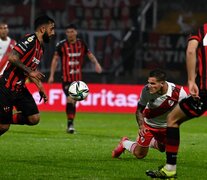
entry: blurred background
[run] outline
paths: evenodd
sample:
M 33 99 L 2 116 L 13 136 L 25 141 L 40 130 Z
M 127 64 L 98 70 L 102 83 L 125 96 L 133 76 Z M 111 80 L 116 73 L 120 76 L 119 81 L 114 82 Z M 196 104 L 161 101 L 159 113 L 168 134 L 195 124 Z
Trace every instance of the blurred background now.
M 50 71 L 50 66 L 56 42 L 64 38 L 64 27 L 70 23 L 75 23 L 78 28 L 79 36 L 85 40 L 90 50 L 94 53 L 101 64 L 104 70 L 103 74 L 97 75 L 92 64 L 86 60 L 84 65 L 83 74 L 83 80 L 88 83 L 128 84 L 142 84 L 146 82 L 148 73 L 151 69 L 158 68 L 165 69 L 168 75 L 168 80 L 179 84 L 186 85 L 185 51 L 187 42 L 187 37 L 190 32 L 197 29 L 200 25 L 206 21 L 206 15 L 207 3 L 203 0 L 192 1 L 182 0 L 86 0 L 0 0 L 1 4 L 0 9 L 0 20 L 8 23 L 10 30 L 10 36 L 18 41 L 24 34 L 34 32 L 33 27 L 34 18 L 42 13 L 46 13 L 50 16 L 55 19 L 56 23 L 57 36 L 50 44 L 45 46 L 46 51 L 40 67 L 41 71 L 46 74 L 46 82 Z M 56 82 L 60 82 L 60 67 L 58 67 Z

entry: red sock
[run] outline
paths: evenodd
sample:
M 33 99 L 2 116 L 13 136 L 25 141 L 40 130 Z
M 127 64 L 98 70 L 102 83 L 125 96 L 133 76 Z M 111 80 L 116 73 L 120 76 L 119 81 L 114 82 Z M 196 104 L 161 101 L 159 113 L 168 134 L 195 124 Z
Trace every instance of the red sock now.
M 12 123 L 10 124 L 22 124 L 20 125 L 26 124 L 26 118 L 20 113 L 17 113 L 13 114 L 13 116 Z

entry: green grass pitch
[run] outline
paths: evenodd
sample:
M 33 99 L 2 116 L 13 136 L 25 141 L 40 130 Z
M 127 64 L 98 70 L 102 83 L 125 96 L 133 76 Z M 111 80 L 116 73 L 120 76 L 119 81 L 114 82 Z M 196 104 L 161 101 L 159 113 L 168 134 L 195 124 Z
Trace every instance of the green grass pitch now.
M 106 180 L 115 179 L 137 179 L 139 180 L 150 179 L 144 175 L 147 169 L 153 169 L 165 163 L 165 153 L 161 153 L 155 150 L 151 149 L 148 155 L 145 159 L 139 160 L 127 152 L 122 155 L 120 159 L 111 159 L 111 152 L 118 143 L 122 136 L 126 136 L 135 141 L 137 134 L 137 127 L 134 114 L 112 114 L 78 113 L 75 122 L 75 126 L 77 133 L 72 135 L 66 133 L 66 117 L 65 113 L 51 113 L 41 112 L 41 120 L 39 124 L 35 126 L 21 126 L 15 125 L 11 126 L 10 130 L 0 138 L 0 179 L 5 180 L 55 180 L 78 179 L 84 179 L 97 180 L 102 179 Z M 178 179 L 201 180 L 207 178 L 207 117 L 203 117 L 184 123 L 181 127 L 181 144 L 178 159 Z

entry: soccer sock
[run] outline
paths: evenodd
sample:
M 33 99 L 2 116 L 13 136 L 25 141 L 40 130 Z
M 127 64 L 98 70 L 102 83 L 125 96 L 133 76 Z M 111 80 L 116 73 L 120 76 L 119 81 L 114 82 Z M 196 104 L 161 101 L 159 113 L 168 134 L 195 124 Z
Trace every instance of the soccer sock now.
M 23 113 L 16 113 L 14 114 L 13 115 L 13 116 L 11 124 L 20 124 L 21 125 L 28 124 L 27 119 L 26 117 L 21 114 Z
M 172 169 L 176 168 L 176 164 L 177 156 L 180 140 L 179 128 L 169 127 L 167 127 L 167 134 L 166 151 L 166 157 L 167 159 L 165 168 L 169 170 L 174 170 Z
M 126 140 L 124 141 L 123 142 L 123 147 L 127 150 L 133 154 L 134 150 L 137 145 L 137 143 L 132 141 Z
M 157 140 L 154 139 L 156 138 L 152 138 L 149 145 L 150 148 L 159 149 L 158 147 Z
M 73 121 L 76 113 L 76 106 L 75 105 L 71 103 L 67 103 L 66 106 L 66 111 L 68 122 L 67 121 L 68 124 L 68 128 L 72 123 L 73 125 Z

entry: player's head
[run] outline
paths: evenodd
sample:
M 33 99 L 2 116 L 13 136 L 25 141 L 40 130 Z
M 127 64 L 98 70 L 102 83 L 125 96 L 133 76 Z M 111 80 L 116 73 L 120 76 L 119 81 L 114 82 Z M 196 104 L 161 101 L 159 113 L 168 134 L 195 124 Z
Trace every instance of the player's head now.
M 39 34 L 42 34 L 42 38 L 45 43 L 48 43 L 52 36 L 56 35 L 55 34 L 54 27 L 55 29 L 55 23 L 53 19 L 46 15 L 44 15 L 37 17 L 35 20 L 34 27 L 36 32 L 39 32 Z
M 65 30 L 66 28 L 66 33 L 65 31 L 68 40 L 70 41 L 68 42 L 72 42 L 72 43 L 76 41 L 78 32 L 77 33 L 77 28 L 75 24 L 68 24 L 70 25 L 66 26 Z
M 9 32 L 8 25 L 7 23 L 2 21 L 1 23 L 0 21 L 0 37 L 2 40 L 6 40 Z
M 149 91 L 151 94 L 159 93 L 162 94 L 164 89 L 166 85 L 166 80 L 167 76 L 165 72 L 159 69 L 155 69 L 155 70 L 150 71 L 148 79 L 148 83 Z

